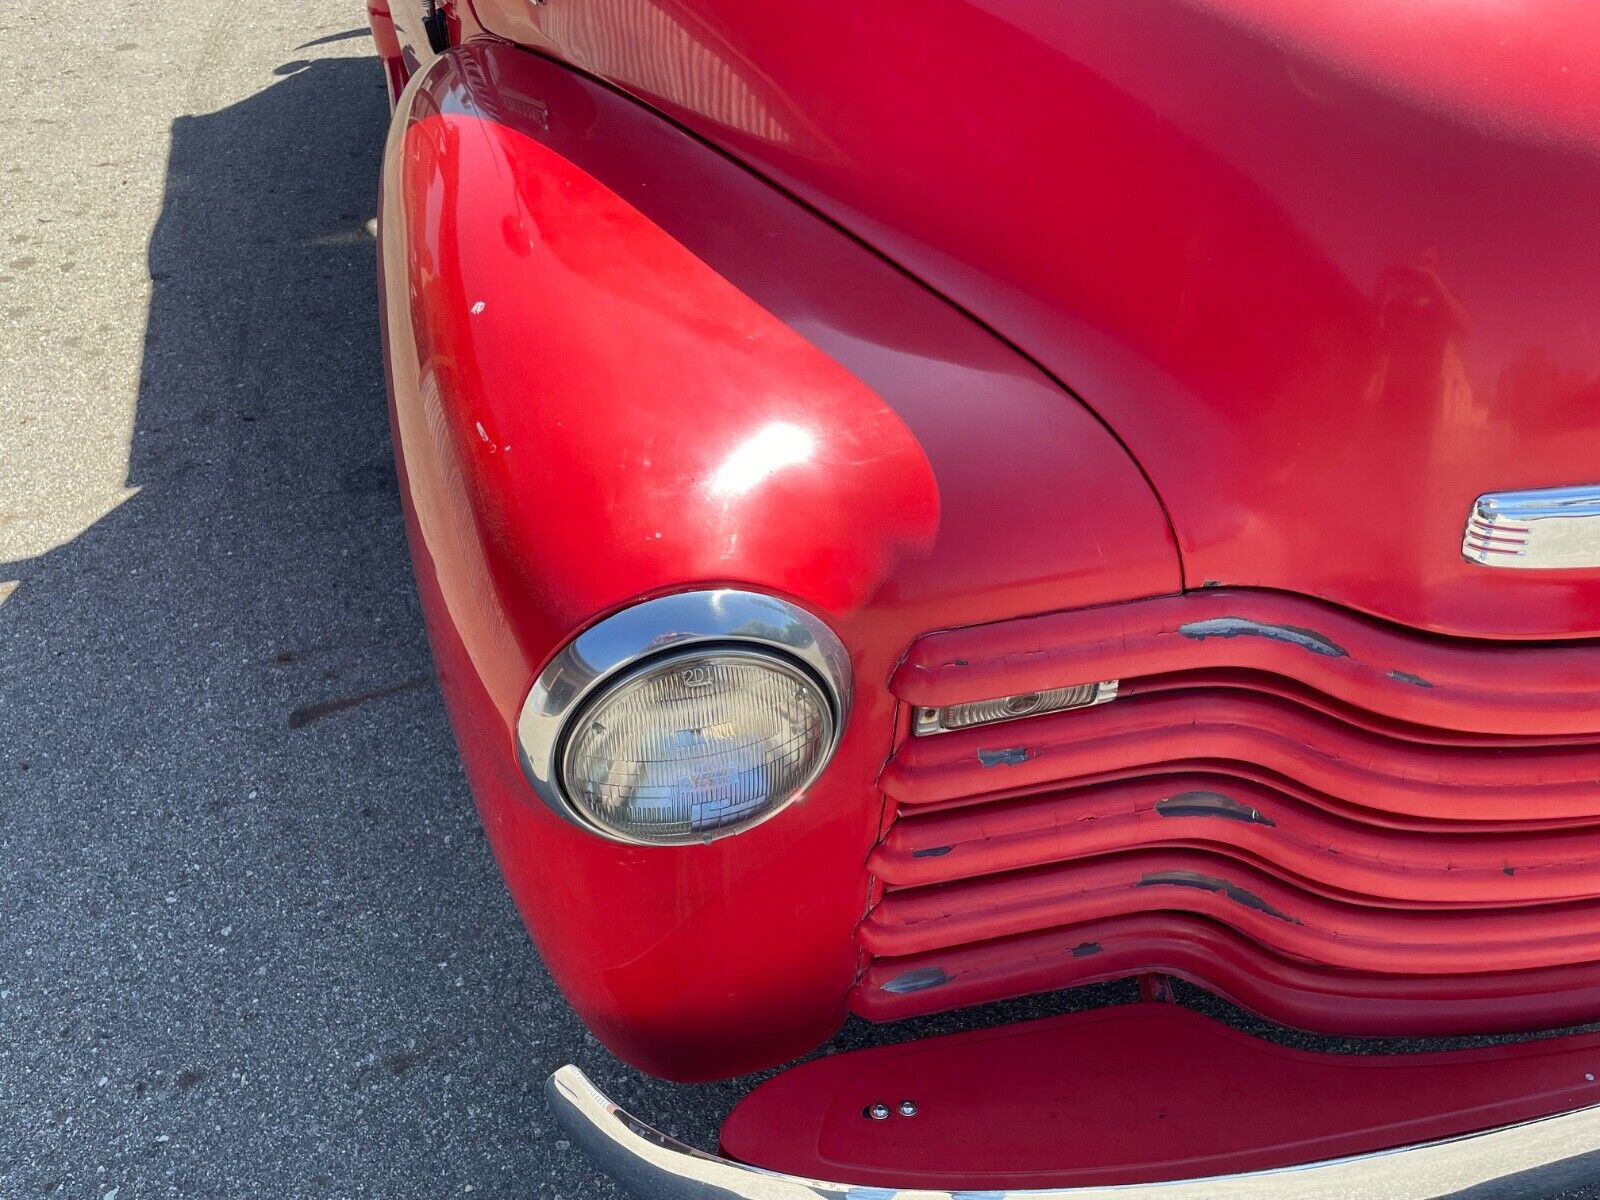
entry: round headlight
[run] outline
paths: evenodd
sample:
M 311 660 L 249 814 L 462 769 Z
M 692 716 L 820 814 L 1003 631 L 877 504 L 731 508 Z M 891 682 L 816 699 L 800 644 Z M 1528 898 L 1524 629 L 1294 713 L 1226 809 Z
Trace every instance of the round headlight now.
M 820 769 L 832 744 L 834 720 L 822 688 L 803 670 L 771 654 L 735 649 L 690 650 L 647 663 L 595 698 L 573 719 L 561 760 L 561 787 L 583 818 L 611 834 L 656 844 L 681 844 L 739 831 L 769 816 L 793 799 Z
M 849 660 L 836 636 L 817 618 L 782 599 L 724 588 L 660 597 L 617 612 L 580 634 L 547 664 L 524 702 L 516 733 L 521 763 L 536 794 L 559 815 L 611 840 L 639 845 L 682 846 L 740 832 L 779 812 L 823 771 L 837 744 L 848 707 Z

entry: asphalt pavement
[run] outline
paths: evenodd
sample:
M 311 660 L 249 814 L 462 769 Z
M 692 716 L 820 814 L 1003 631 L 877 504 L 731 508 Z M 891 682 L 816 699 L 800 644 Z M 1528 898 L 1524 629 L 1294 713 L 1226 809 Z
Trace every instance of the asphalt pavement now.
M 292 5 L 82 0 L 68 11 L 0 6 L 0 89 L 11 111 L 0 131 L 0 323 L 0 935 L 0 1197 L 383 1196 L 614 1197 L 544 1114 L 540 1087 L 551 1068 L 575 1060 L 616 1097 L 684 1139 L 710 1148 L 720 1119 L 751 1080 L 685 1089 L 645 1079 L 612 1060 L 566 1008 L 526 939 L 477 824 L 436 687 L 410 572 L 389 445 L 376 314 L 371 222 L 387 109 L 359 0 L 300 0 Z M 991 1020 L 992 1011 L 878 1031 L 852 1024 L 833 1049 Z M 1019 1016 L 1128 997 L 1121 986 L 1009 1006 Z

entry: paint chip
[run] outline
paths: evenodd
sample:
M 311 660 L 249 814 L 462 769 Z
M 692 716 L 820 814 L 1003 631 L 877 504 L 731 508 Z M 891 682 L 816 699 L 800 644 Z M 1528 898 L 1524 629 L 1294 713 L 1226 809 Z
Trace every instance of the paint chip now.
M 918 968 L 902 973 L 883 984 L 881 990 L 895 994 L 903 994 L 917 992 L 939 986 L 950 981 L 950 978 L 943 969 L 935 966 Z
M 999 766 L 1020 765 L 1028 760 L 1029 753 L 1026 747 L 1013 747 L 997 750 L 979 750 L 977 756 L 982 767 L 989 768 Z
M 1435 686 L 1429 681 L 1422 677 L 1411 673 L 1398 670 L 1389 670 L 1388 675 L 1391 679 L 1418 687 L 1431 689 Z
M 1243 887 L 1220 878 L 1193 871 L 1175 870 L 1145 874 L 1137 886 L 1174 886 L 1194 888 L 1217 894 L 1221 894 L 1247 908 L 1295 925 L 1304 924 L 1300 920 L 1277 909 L 1257 894 Z
M 1263 623 L 1246 618 L 1229 616 L 1187 623 L 1179 627 L 1178 633 L 1192 640 L 1203 640 L 1209 637 L 1232 638 L 1242 636 L 1260 637 L 1297 646 L 1316 654 L 1328 657 L 1348 657 L 1347 651 L 1323 635 L 1301 627 Z
M 1209 816 L 1274 827 L 1276 822 L 1258 810 L 1224 794 L 1201 790 L 1191 790 L 1157 801 L 1154 806 L 1155 812 L 1164 817 Z
M 484 301 L 480 300 L 472 305 L 470 310 L 473 315 L 478 315 L 485 311 L 486 305 Z

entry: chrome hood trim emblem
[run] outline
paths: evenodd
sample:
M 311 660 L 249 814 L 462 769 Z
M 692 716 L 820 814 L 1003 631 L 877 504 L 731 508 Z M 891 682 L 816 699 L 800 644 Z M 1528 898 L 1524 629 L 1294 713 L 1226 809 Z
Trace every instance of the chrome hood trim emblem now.
M 1470 561 L 1487 566 L 1532 569 L 1573 568 L 1600 568 L 1600 484 L 1543 489 L 1489 493 L 1478 498 L 1468 519 L 1461 552 Z

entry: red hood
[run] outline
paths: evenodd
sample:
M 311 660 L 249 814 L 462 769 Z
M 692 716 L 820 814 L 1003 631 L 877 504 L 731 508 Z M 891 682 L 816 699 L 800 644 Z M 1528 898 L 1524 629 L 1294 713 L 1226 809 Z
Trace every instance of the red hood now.
M 1480 492 L 1600 482 L 1600 12 L 1591 0 L 1388 0 L 1342 5 L 1231 0 L 1103 6 L 1044 0 L 881 0 L 829 10 L 737 0 L 553 0 L 542 7 L 478 2 L 485 23 L 615 81 L 752 163 L 973 312 L 1085 399 L 1143 464 L 1176 529 L 1188 586 L 1217 582 L 1311 593 L 1418 627 L 1479 636 L 1558 637 L 1600 633 L 1600 570 L 1501 571 L 1470 564 L 1459 555 L 1464 522 Z

